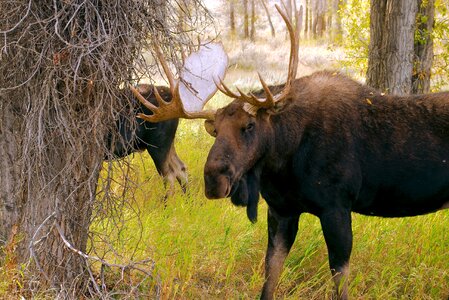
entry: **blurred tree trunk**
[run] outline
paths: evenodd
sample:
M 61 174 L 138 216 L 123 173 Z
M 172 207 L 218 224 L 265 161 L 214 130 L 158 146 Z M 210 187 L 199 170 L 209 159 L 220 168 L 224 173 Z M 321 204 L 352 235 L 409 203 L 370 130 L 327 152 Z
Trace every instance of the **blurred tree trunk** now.
M 334 21 L 334 16 L 336 13 L 335 7 L 334 6 L 335 0 L 330 0 L 330 4 L 328 9 L 327 12 L 327 18 L 326 27 L 329 41 L 332 41 L 335 34 L 334 31 L 333 23 Z
M 309 28 L 308 37 L 311 38 L 313 37 L 313 17 L 314 19 L 313 10 L 313 1 L 315 0 L 309 0 Z
M 251 25 L 250 36 L 250 40 L 254 42 L 255 40 L 255 34 L 256 28 L 255 30 L 256 15 L 255 0 L 251 0 Z
M 313 19 L 312 30 L 313 36 L 314 38 L 321 37 L 322 37 L 324 33 L 326 30 L 326 21 L 325 16 L 327 9 L 327 4 L 326 0 L 314 0 L 316 1 L 312 1 L 312 11 Z
M 346 0 L 333 0 L 334 9 L 336 18 L 335 21 L 335 26 L 336 40 L 341 42 L 343 35 L 342 18 L 340 10 L 345 4 Z
M 273 37 L 275 37 L 275 29 L 272 22 L 271 18 L 271 14 L 270 13 L 267 5 L 266 0 L 261 0 L 262 4 L 267 15 L 268 20 L 271 31 L 272 38 Z
M 329 12 L 328 27 L 328 32 L 330 41 L 339 42 L 341 41 L 343 34 L 342 22 L 340 13 L 339 11 L 341 6 L 345 4 L 343 0 L 331 0 Z
M 412 79 L 412 93 L 420 94 L 430 92 L 430 87 L 431 69 L 433 61 L 433 40 L 432 35 L 434 22 L 435 6 L 435 0 L 417 0 L 418 10 L 416 21 L 416 28 L 414 48 L 415 56 L 414 67 Z
M 304 37 L 307 38 L 308 38 L 309 26 L 309 9 L 310 11 L 309 4 L 309 0 L 305 0 L 305 20 Z
M 236 34 L 236 30 L 235 15 L 235 4 L 234 0 L 230 0 L 229 2 L 230 8 L 229 6 L 230 27 L 230 31 L 233 36 Z
M 243 0 L 244 16 L 244 38 L 249 38 L 249 15 L 248 4 L 248 0 Z
M 385 92 L 397 94 L 409 94 L 412 90 L 412 74 L 413 68 L 415 23 L 417 10 L 417 1 L 399 0 L 371 0 L 370 31 L 370 36 L 369 54 L 367 76 L 367 84 L 370 86 Z

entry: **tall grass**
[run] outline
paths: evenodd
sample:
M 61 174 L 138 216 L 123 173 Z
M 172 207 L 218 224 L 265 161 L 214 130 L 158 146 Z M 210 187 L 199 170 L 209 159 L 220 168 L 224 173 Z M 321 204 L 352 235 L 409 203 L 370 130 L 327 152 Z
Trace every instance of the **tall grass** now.
M 114 233 L 119 237 L 115 250 L 123 254 L 122 260 L 132 259 L 137 260 L 149 257 L 155 262 L 155 280 L 160 284 L 162 299 L 254 299 L 258 297 L 263 281 L 264 256 L 267 242 L 266 216 L 267 206 L 262 200 L 259 206 L 259 221 L 252 225 L 247 219 L 245 209 L 234 207 L 229 200 L 206 200 L 204 196 L 203 167 L 213 139 L 203 129 L 202 121 L 182 121 L 177 134 L 176 147 L 179 155 L 189 168 L 189 192 L 183 195 L 180 191 L 164 205 L 162 200 L 164 193 L 162 181 L 157 174 L 147 153 L 137 154 L 131 157 L 133 170 L 129 176 L 138 188 L 133 191 L 134 202 L 122 208 L 127 217 L 117 233 L 113 224 L 105 221 L 92 224 L 92 230 Z M 447 210 L 414 218 L 390 219 L 353 215 L 354 242 L 351 262 L 350 293 L 352 299 L 446 299 L 449 295 L 449 214 Z M 286 261 L 276 295 L 278 299 L 329 299 L 333 288 L 333 282 L 329 271 L 326 248 L 318 219 L 313 216 L 306 214 L 301 217 L 297 239 Z M 236 52 L 230 54 L 233 65 L 227 79 L 231 84 L 237 78 L 244 78 L 255 69 L 241 64 L 241 56 L 236 55 L 245 45 L 227 45 Z M 276 64 L 276 57 L 269 70 L 262 70 L 276 78 L 286 70 L 283 63 Z M 211 102 L 211 106 L 221 106 L 229 100 L 218 94 Z M 253 54 L 244 56 L 257 62 L 257 57 L 270 47 L 263 50 L 250 49 Z M 253 88 L 257 80 L 255 75 L 253 81 L 240 81 L 244 88 Z M 327 58 L 318 57 L 316 61 L 323 60 L 323 65 L 334 62 L 333 57 Z M 141 289 L 153 289 L 156 282 L 150 282 Z M 117 181 L 124 180 L 118 176 Z
M 175 197 L 169 199 L 166 208 L 161 201 L 164 193 L 161 180 L 152 166 L 151 160 L 147 154 L 136 154 L 133 159 L 134 168 L 133 179 L 142 182 L 141 191 L 133 196 L 137 197 L 135 204 L 139 213 L 134 219 L 130 219 L 120 233 L 126 241 L 114 247 L 121 252 L 125 253 L 133 248 L 133 259 L 153 258 L 156 265 L 155 271 L 162 287 L 163 299 L 255 299 L 259 294 L 263 281 L 263 263 L 266 244 L 266 203 L 259 204 L 259 221 L 252 225 L 246 218 L 245 209 L 234 207 L 229 200 L 206 200 L 204 196 L 202 172 L 208 150 L 213 141 L 202 129 L 201 121 L 182 121 L 176 145 L 180 156 L 189 167 L 189 190 L 187 194 L 177 193 Z M 353 299 L 446 299 L 449 294 L 449 215 L 446 210 L 437 213 L 413 218 L 389 219 L 353 215 L 354 245 L 351 263 L 350 292 Z M 280 299 L 328 299 L 333 287 L 327 261 L 327 253 L 318 218 L 306 214 L 301 217 L 297 240 L 286 262 L 277 293 Z

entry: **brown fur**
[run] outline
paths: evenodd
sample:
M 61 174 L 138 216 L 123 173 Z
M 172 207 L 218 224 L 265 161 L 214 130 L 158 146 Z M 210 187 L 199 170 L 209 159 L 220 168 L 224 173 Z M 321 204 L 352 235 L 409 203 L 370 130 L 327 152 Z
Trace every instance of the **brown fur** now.
M 414 96 L 397 96 L 385 95 L 340 74 L 329 72 L 318 72 L 294 81 L 287 99 L 270 109 L 258 109 L 255 115 L 245 112 L 243 103 L 237 100 L 218 111 L 213 122 L 208 122 L 209 131 L 217 138 L 211 149 L 204 169 L 205 191 L 208 198 L 231 197 L 233 204 L 246 206 L 249 219 L 254 222 L 257 218 L 257 204 L 260 193 L 269 206 L 268 225 L 268 245 L 266 259 L 266 279 L 262 293 L 262 299 L 272 299 L 281 265 L 296 236 L 299 217 L 304 212 L 311 213 L 320 219 L 329 254 L 329 264 L 336 282 L 337 294 L 341 299 L 347 299 L 348 284 L 347 280 L 349 261 L 352 245 L 351 212 L 386 217 L 399 217 L 420 215 L 448 207 L 449 198 L 449 92 Z M 275 86 L 270 89 L 276 93 L 283 86 Z M 263 91 L 258 91 L 256 95 L 263 95 Z

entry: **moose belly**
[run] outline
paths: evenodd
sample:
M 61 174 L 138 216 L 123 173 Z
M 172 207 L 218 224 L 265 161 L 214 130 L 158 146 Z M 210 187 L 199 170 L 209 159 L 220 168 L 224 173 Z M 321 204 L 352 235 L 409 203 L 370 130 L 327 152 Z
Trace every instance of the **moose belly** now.
M 432 182 L 425 180 L 416 181 L 412 180 L 405 182 L 401 185 L 395 186 L 387 186 L 374 189 L 368 189 L 361 191 L 360 195 L 353 208 L 354 211 L 362 214 L 386 217 L 400 217 L 421 215 L 449 207 L 449 184 L 446 177 Z

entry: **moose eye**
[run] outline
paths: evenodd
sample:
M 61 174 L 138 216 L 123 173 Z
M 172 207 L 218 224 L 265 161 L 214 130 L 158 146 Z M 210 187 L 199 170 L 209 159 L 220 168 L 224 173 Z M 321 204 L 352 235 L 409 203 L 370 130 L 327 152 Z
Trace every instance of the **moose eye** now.
M 244 131 L 248 132 L 252 130 L 253 129 L 255 124 L 253 122 L 249 122 L 251 123 L 248 123 L 246 127 L 245 126 Z

